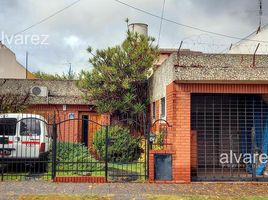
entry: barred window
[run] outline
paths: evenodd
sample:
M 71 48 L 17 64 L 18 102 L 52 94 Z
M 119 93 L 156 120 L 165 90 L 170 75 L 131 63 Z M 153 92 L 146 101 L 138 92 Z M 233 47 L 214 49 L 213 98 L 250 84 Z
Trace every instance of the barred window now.
M 152 118 L 155 119 L 156 117 L 156 104 L 157 103 L 153 102 L 152 107 Z
M 165 103 L 166 105 L 165 101 L 165 97 L 161 98 L 161 110 L 160 115 L 161 117 L 165 117 L 166 113 L 166 107 Z

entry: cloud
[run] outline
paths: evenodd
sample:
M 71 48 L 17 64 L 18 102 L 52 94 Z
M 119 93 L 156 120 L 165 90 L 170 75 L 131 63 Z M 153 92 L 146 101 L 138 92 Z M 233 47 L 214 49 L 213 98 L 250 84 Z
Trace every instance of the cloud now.
M 77 71 L 90 68 L 88 61 L 89 56 L 86 50 L 89 45 L 96 49 L 103 48 L 121 43 L 125 36 L 126 28 L 125 18 L 129 18 L 131 22 L 143 22 L 149 24 L 149 34 L 156 38 L 158 37 L 160 20 L 159 19 L 137 11 L 118 3 L 113 0 L 81 0 L 79 3 L 39 25 L 25 32 L 24 34 L 44 34 L 49 36 L 48 41 L 49 45 L 32 46 L 32 45 L 11 46 L 11 48 L 16 54 L 19 61 L 24 65 L 25 59 L 25 52 L 29 50 L 29 66 L 30 70 L 35 71 L 39 70 L 49 72 L 55 72 L 59 73 L 68 70 L 68 66 L 64 63 L 72 63 L 73 69 Z M 223 1 L 207 0 L 166 0 L 166 4 L 164 16 L 175 21 L 205 29 L 234 36 L 243 37 L 254 31 L 257 27 L 258 23 L 258 16 L 256 10 L 258 6 L 256 1 L 248 0 L 227 0 Z M 61 9 L 75 0 L 26 0 L 22 1 L 18 0 L 1 0 L 0 15 L 0 24 L 1 30 L 10 35 L 29 26 Z M 211 35 L 207 36 L 197 31 L 172 24 L 164 21 L 161 34 L 160 47 L 177 47 L 181 40 L 186 38 L 184 48 L 196 48 L 196 46 L 187 46 L 186 43 L 192 43 L 199 41 L 218 44 L 219 43 L 224 43 L 228 44 L 236 40 Z M 162 1 L 148 0 L 121 0 L 127 3 L 148 11 L 157 15 L 161 15 Z M 264 12 L 268 7 L 264 2 Z M 264 24 L 268 19 L 264 18 Z

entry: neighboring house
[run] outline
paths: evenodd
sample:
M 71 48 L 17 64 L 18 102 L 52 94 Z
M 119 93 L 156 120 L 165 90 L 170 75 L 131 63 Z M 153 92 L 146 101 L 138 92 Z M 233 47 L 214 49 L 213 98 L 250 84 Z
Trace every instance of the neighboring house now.
M 54 120 L 54 114 L 56 122 L 60 122 L 67 120 L 67 122 L 58 126 L 58 132 L 60 140 L 75 142 L 80 141 L 84 143 L 88 146 L 92 146 L 93 134 L 97 130 L 97 126 L 85 124 L 81 119 L 88 119 L 99 123 L 103 121 L 103 115 L 97 114 L 94 103 L 85 99 L 82 92 L 77 88 L 75 81 L 57 81 L 14 79 L 0 79 L 0 95 L 30 95 L 28 101 L 29 105 L 28 109 L 25 113 L 39 114 L 45 117 L 50 125 Z M 81 120 L 73 120 L 68 123 L 68 120 L 76 119 L 78 118 Z
M 16 59 L 16 55 L 0 41 L 0 78 L 13 79 L 27 79 L 34 79 L 34 77 L 32 73 L 28 71 L 27 72 L 27 77 L 26 74 L 26 68 L 19 63 Z
M 234 44 L 232 44 L 227 52 L 229 54 L 254 54 L 255 50 L 256 52 L 256 54 L 268 54 L 268 43 L 263 41 L 268 41 L 268 25 L 264 25 L 266 26 L 262 27 L 255 31 L 243 40 L 240 41 Z M 258 46 L 259 43 L 259 48 Z
M 195 180 L 217 181 L 224 180 L 267 180 L 266 164 L 261 165 L 257 163 L 255 168 L 250 164 L 245 164 L 241 159 L 237 162 L 234 161 L 234 153 L 237 158 L 253 152 L 267 153 L 268 135 L 268 57 L 264 55 L 256 55 L 255 59 L 252 55 L 226 54 L 188 54 L 184 55 L 176 52 L 170 55 L 155 71 L 149 80 L 150 108 L 151 123 L 153 126 L 152 131 L 156 133 L 160 131 L 159 127 L 168 125 L 164 150 L 150 151 L 150 170 L 149 181 L 155 181 L 155 174 L 160 172 L 154 172 L 154 164 L 155 154 L 172 155 L 172 177 L 170 182 L 189 182 Z M 225 154 L 230 156 L 228 162 L 222 162 L 221 159 Z

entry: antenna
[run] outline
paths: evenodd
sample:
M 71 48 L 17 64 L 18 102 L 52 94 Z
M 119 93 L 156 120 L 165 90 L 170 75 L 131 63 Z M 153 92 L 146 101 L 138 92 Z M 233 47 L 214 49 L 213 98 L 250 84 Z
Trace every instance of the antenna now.
M 27 80 L 28 78 L 28 51 L 26 51 L 26 74 L 25 75 Z
M 263 15 L 262 6 L 262 0 L 259 0 L 259 28 L 261 28 L 262 22 L 262 13 Z

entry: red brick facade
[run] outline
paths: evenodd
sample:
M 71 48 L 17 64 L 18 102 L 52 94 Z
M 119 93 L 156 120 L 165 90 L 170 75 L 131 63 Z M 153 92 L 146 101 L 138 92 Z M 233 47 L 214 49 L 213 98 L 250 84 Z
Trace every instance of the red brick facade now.
M 55 182 L 60 182 L 71 183 L 69 182 L 76 183 L 106 183 L 106 179 L 105 177 L 89 176 L 58 176 L 52 181 Z
M 66 105 L 66 109 L 63 109 L 63 105 L 33 105 L 28 109 L 28 113 L 39 114 L 45 117 L 49 124 L 52 124 L 54 120 L 54 112 L 55 114 L 57 123 L 62 122 L 62 123 L 58 125 L 57 130 L 58 135 L 58 139 L 62 141 L 77 142 L 81 142 L 82 138 L 82 119 L 81 121 L 83 115 L 87 115 L 89 120 L 88 127 L 88 141 L 89 147 L 92 147 L 93 139 L 95 131 L 101 127 L 100 124 L 104 125 L 108 125 L 110 122 L 110 118 L 108 114 L 101 115 L 97 113 L 90 106 L 86 105 Z M 70 114 L 72 114 L 75 120 L 70 120 Z
M 166 149 L 166 153 L 173 153 L 172 168 L 172 173 L 173 180 L 171 181 L 177 183 L 182 182 L 189 183 L 191 180 L 191 167 L 193 172 L 196 167 L 197 163 L 196 146 L 197 141 L 196 134 L 191 129 L 190 121 L 191 121 L 190 111 L 191 101 L 191 93 L 212 93 L 255 94 L 268 94 L 268 85 L 256 84 L 195 84 L 177 83 L 173 82 L 167 86 L 166 94 L 167 114 L 167 121 L 171 126 L 168 132 L 168 139 L 172 144 Z M 150 158 L 150 175 L 149 179 L 151 182 L 154 181 L 154 175 L 153 170 L 154 166 L 153 159 L 153 155 L 158 153 L 162 153 L 164 152 L 151 151 Z M 159 106 L 156 106 L 156 111 L 159 112 Z M 157 117 L 160 115 L 156 115 Z

